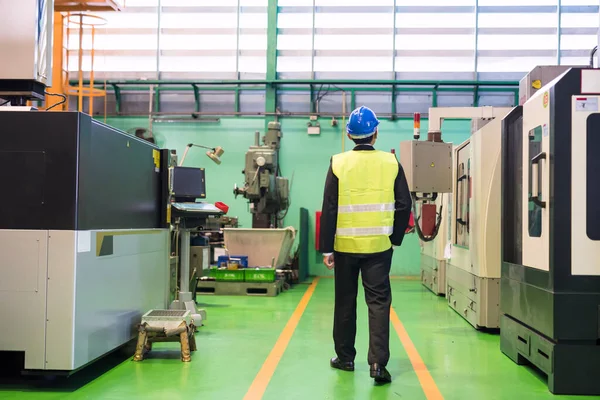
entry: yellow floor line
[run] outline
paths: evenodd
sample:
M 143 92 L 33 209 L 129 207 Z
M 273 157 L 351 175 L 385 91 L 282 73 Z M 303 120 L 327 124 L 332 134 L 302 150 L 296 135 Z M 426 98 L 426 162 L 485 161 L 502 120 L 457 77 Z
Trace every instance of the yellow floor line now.
M 279 362 L 282 357 L 301 318 L 315 290 L 317 284 L 320 278 L 316 276 L 303 296 L 279 337 L 273 348 L 269 354 L 244 397 L 244 400 L 258 400 L 262 398 Z
M 391 309 L 390 315 L 392 324 L 407 354 L 427 399 L 430 400 L 443 400 L 443 397 L 412 341 L 394 309 Z

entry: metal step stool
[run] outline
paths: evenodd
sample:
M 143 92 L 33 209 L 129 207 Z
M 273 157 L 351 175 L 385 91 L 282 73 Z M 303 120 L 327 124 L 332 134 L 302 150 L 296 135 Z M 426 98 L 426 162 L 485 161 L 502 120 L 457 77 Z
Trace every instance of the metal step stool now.
M 180 342 L 181 348 L 181 361 L 186 362 L 191 362 L 191 351 L 196 351 L 196 344 L 194 334 L 196 328 L 194 324 L 189 310 L 151 310 L 142 316 L 142 320 L 138 327 L 139 332 L 134 361 L 143 361 L 145 353 L 151 351 L 153 342 Z

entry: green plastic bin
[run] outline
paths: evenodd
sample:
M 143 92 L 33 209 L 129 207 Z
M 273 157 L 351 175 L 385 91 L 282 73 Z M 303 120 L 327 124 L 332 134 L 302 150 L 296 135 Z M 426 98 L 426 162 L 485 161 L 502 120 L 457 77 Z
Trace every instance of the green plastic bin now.
M 239 282 L 243 282 L 245 277 L 244 269 L 233 270 L 217 269 L 216 274 L 216 281 Z
M 276 270 L 271 268 L 267 268 L 255 269 L 249 268 L 245 270 L 245 278 L 246 282 L 265 282 L 269 283 L 270 282 L 274 282 L 276 278 Z

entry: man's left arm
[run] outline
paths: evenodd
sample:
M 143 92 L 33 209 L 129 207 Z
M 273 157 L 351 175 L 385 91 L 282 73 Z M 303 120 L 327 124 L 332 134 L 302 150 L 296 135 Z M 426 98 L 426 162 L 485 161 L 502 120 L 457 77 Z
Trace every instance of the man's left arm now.
M 401 246 L 409 220 L 411 211 L 412 203 L 411 196 L 403 168 L 399 162 L 398 164 L 399 168 L 394 187 L 395 201 L 395 207 L 393 233 L 390 237 L 392 245 L 397 246 Z

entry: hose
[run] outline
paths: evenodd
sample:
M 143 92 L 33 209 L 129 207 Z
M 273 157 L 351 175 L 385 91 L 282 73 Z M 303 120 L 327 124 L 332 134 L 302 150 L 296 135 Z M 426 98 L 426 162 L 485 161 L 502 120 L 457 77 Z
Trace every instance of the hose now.
M 417 196 L 413 192 L 412 197 L 412 204 L 414 220 L 415 224 L 414 225 L 415 230 L 420 240 L 424 242 L 429 242 L 433 241 L 436 237 L 439 231 L 441 225 L 442 217 L 443 205 L 440 206 L 440 210 L 437 214 L 436 224 L 435 225 L 433 234 L 427 238 L 422 232 L 419 224 L 420 216 L 417 216 L 416 204 L 418 200 Z
M 598 49 L 598 46 L 596 46 L 591 50 L 590 55 L 590 61 L 589 66 L 593 68 L 594 64 L 594 56 Z

